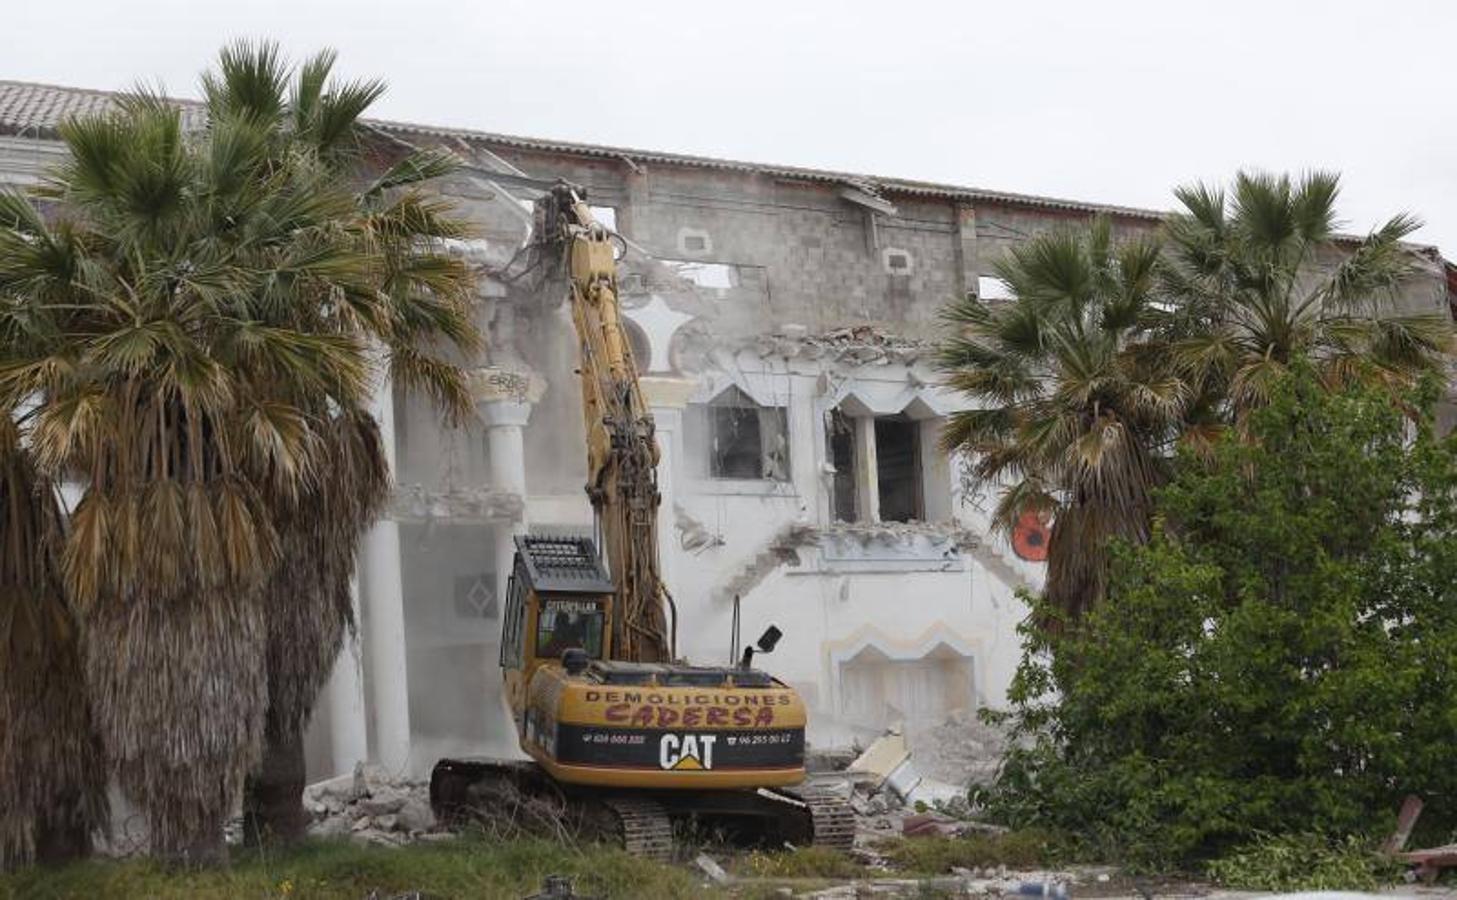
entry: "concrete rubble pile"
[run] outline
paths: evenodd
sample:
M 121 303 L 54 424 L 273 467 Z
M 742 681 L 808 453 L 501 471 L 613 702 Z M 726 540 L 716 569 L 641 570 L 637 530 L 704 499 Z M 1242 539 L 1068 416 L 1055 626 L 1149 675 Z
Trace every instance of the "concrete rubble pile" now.
M 916 766 L 926 777 L 963 786 L 990 784 L 995 778 L 1002 759 L 1009 746 L 1004 730 L 980 721 L 975 712 L 956 710 L 943 722 L 931 728 L 912 731 L 909 742 L 914 754 Z
M 853 365 L 911 364 L 929 355 L 933 348 L 929 342 L 913 340 L 889 333 L 868 324 L 863 324 L 836 329 L 820 334 L 810 334 L 801 326 L 787 325 L 779 333 L 757 336 L 744 345 L 762 356 L 789 359 L 828 359 Z
M 744 338 L 726 339 L 703 322 L 692 322 L 679 329 L 675 336 L 675 364 L 683 372 L 699 372 L 711 367 L 709 362 L 717 354 L 747 352 L 764 359 L 800 360 L 838 363 L 849 366 L 912 365 L 929 359 L 935 350 L 931 342 L 903 337 L 868 324 L 845 327 L 814 335 L 802 324 L 784 324 L 777 331 Z
M 995 826 L 973 821 L 967 797 L 970 785 L 990 783 L 1008 746 L 1005 735 L 996 727 L 980 722 L 974 713 L 958 712 L 939 725 L 907 733 L 900 725 L 890 728 L 854 758 L 837 759 L 828 755 L 816 762 L 813 778 L 824 788 L 843 792 L 857 816 L 857 849 L 866 858 L 874 856 L 873 845 L 880 839 L 895 836 L 952 835 L 971 830 L 1000 830 Z
M 1099 885 L 1098 895 L 1107 895 L 1109 876 L 1106 871 L 1095 869 L 1050 872 L 1037 870 L 1015 871 L 1000 867 L 993 869 L 972 870 L 956 868 L 950 875 L 918 879 L 888 877 L 859 880 L 805 893 L 795 893 L 787 888 L 781 889 L 780 896 L 795 897 L 801 900 L 858 900 L 865 897 L 912 898 L 931 896 L 944 897 L 976 897 L 1029 896 L 1065 900 L 1083 885 Z
M 440 839 L 450 835 L 439 830 L 429 802 L 428 780 L 391 777 L 378 767 L 360 764 L 354 773 L 308 786 L 304 793 L 304 808 L 314 819 L 308 830 L 311 836 L 326 838 L 348 838 L 360 843 L 399 847 L 410 842 Z

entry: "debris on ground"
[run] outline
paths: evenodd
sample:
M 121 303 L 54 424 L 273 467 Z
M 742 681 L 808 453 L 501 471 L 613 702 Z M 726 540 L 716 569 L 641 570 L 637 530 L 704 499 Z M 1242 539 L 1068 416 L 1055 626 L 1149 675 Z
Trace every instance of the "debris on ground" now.
M 1457 868 L 1457 844 L 1450 844 L 1431 848 L 1402 852 L 1423 810 L 1423 801 L 1415 795 L 1410 795 L 1405 798 L 1398 816 L 1397 829 L 1381 848 L 1383 852 L 1413 867 L 1408 877 L 1409 881 L 1420 880 L 1427 884 L 1433 884 L 1445 869 Z
M 1003 832 L 1004 828 L 975 820 L 968 798 L 969 786 L 993 779 L 1009 741 L 1001 730 L 982 722 L 971 712 L 955 712 L 941 724 L 912 731 L 899 725 L 890 726 L 839 771 L 821 766 L 811 777 L 821 788 L 842 787 L 857 820 L 856 858 L 872 868 L 887 868 L 886 863 L 873 848 L 879 841 L 900 836 L 957 835 L 970 831 Z
M 308 829 L 311 836 L 323 838 L 347 838 L 360 843 L 395 846 L 427 839 L 437 832 L 437 822 L 430 805 L 428 783 L 425 779 L 392 777 L 376 766 L 360 764 L 352 774 L 309 785 L 304 791 L 303 806 L 313 819 Z
M 913 731 L 908 736 L 908 745 L 915 757 L 917 767 L 926 777 L 964 787 L 974 784 L 990 784 L 995 778 L 1003 757 L 1009 748 L 1009 742 L 1004 729 L 981 721 L 975 710 L 955 710 L 941 723 L 932 727 Z
M 901 726 L 892 726 L 859 755 L 846 770 L 852 775 L 863 779 L 862 783 L 875 793 L 911 756 Z
M 561 875 L 548 875 L 544 882 L 543 888 L 540 893 L 529 896 L 524 900 L 594 900 L 575 893 L 573 883 L 569 877 Z
M 700 853 L 694 860 L 695 866 L 701 871 L 713 882 L 721 886 L 729 883 L 731 879 L 727 872 L 713 859 L 705 853 Z
M 941 836 L 957 836 L 965 830 L 964 824 L 948 816 L 936 813 L 927 812 L 908 815 L 902 820 L 901 827 L 903 835 L 910 837 Z

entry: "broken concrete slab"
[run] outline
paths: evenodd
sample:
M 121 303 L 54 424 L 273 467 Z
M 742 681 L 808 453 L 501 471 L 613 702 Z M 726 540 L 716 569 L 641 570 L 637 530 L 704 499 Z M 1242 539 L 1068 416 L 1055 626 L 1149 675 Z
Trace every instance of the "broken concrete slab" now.
M 849 766 L 846 771 L 858 777 L 860 781 L 873 789 L 879 789 L 911 756 L 904 734 L 899 726 L 893 726 L 873 742 Z
M 909 837 L 944 836 L 950 837 L 959 834 L 962 829 L 959 824 L 950 818 L 932 813 L 917 813 L 905 817 L 902 821 L 902 833 Z

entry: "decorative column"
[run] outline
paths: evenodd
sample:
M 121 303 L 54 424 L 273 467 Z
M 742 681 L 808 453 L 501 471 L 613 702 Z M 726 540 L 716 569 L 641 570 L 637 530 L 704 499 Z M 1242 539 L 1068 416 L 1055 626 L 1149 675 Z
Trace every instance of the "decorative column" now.
M 546 385 L 543 378 L 522 363 L 509 368 L 491 366 L 478 369 L 473 373 L 472 391 L 482 422 L 486 426 L 491 488 L 494 493 L 518 498 L 520 513 L 508 521 L 499 522 L 494 529 L 497 597 L 504 603 L 514 552 L 514 536 L 527 531 L 526 501 L 527 487 L 523 429 L 529 420 L 532 408 L 544 393 Z
M 867 415 L 853 418 L 854 440 L 858 518 L 860 522 L 871 523 L 880 522 L 878 472 L 875 432 L 875 417 Z
M 679 468 L 682 444 L 683 410 L 698 385 L 694 380 L 667 376 L 645 376 L 640 379 L 640 385 L 654 418 L 660 457 L 657 469 L 658 489 L 661 498 L 658 519 L 658 539 L 661 577 L 671 591 L 675 590 L 679 582 L 676 576 L 680 546 L 676 536 L 675 490 L 676 474 Z
M 369 693 L 372 706 L 374 758 L 383 768 L 392 773 L 404 773 L 408 768 L 411 743 L 407 658 L 399 536 L 397 523 L 391 518 L 382 518 L 375 523 L 365 537 L 359 569 L 359 581 L 366 618 L 364 635 L 368 658 Z M 391 474 L 395 471 L 395 435 L 392 385 L 388 377 L 382 377 L 370 406 L 379 424 L 382 444 Z
M 802 499 L 801 517 L 803 522 L 821 525 L 829 524 L 829 491 L 823 489 L 822 465 L 825 461 L 828 444 L 824 430 L 824 416 L 818 412 L 815 400 L 816 380 L 813 376 L 790 375 L 790 392 L 787 414 L 789 434 L 790 469 L 795 489 Z
M 938 447 L 945 420 L 939 416 L 922 420 L 918 423 L 924 520 L 931 522 L 950 522 L 953 518 L 952 482 L 950 461 L 951 455 L 939 451 Z
M 331 755 L 331 775 L 335 776 L 351 772 L 357 764 L 368 759 L 367 712 L 365 703 L 361 651 L 355 635 L 346 632 L 339 656 L 325 690 L 325 702 L 329 728 Z M 360 622 L 360 593 L 357 579 L 352 579 L 350 589 L 355 621 Z

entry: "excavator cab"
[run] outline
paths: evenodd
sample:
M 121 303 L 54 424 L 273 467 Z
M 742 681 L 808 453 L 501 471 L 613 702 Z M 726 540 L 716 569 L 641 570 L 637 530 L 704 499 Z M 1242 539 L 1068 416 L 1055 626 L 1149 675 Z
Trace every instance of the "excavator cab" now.
M 516 536 L 516 554 L 509 582 L 500 656 L 506 695 L 520 734 L 525 734 L 527 697 L 526 688 L 538 670 L 545 665 L 580 672 L 588 662 L 610 657 L 614 586 L 590 539 L 570 536 Z

